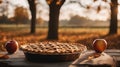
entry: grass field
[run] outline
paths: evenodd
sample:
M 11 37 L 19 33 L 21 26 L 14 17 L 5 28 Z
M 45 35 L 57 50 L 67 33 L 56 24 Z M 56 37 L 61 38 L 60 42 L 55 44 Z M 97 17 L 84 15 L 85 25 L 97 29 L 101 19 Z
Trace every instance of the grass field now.
M 59 31 L 59 40 L 57 41 L 62 42 L 75 42 L 83 44 L 87 46 L 89 48 L 87 49 L 92 49 L 92 46 L 91 46 L 94 39 L 99 38 L 103 38 L 107 40 L 108 44 L 108 49 L 120 49 L 120 30 L 119 28 L 118 33 L 119 34 L 115 35 L 106 36 L 108 32 L 108 28 L 60 28 Z M 13 39 L 17 40 L 19 43 L 21 45 L 25 43 L 31 42 L 35 42 L 48 41 L 46 40 L 47 34 L 47 28 L 43 28 L 38 26 L 37 25 L 36 32 L 35 34 L 31 34 L 29 33 L 30 31 L 30 26 L 28 25 L 0 25 L 0 45 L 1 45 L 0 47 L 4 47 L 2 46 L 4 45 L 6 41 Z M 0 49 L 3 50 L 3 48 Z

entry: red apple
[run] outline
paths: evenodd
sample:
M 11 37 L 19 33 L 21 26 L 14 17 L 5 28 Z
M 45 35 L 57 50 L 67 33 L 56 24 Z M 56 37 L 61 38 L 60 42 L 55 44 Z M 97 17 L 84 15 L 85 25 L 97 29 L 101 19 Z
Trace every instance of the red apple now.
M 93 46 L 94 50 L 98 53 L 102 53 L 107 47 L 107 43 L 106 40 L 102 39 L 96 39 L 95 41 L 94 39 Z
M 14 40 L 13 40 L 6 42 L 5 47 L 8 53 L 11 54 L 15 53 L 17 51 L 18 47 L 18 42 Z

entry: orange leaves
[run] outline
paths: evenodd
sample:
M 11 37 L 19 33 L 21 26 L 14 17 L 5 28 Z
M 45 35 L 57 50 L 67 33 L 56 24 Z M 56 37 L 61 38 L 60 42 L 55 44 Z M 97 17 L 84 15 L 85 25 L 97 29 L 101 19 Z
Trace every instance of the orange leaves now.
M 97 6 L 97 9 L 96 10 L 98 14 L 101 10 L 101 5 Z M 91 7 L 92 6 L 88 5 L 87 4 L 86 9 L 90 9 Z
M 51 4 L 53 0 L 46 0 L 46 1 L 48 4 L 49 6 Z
M 98 0 L 93 0 L 93 2 L 96 2 Z
M 57 41 L 64 42 L 76 42 L 81 43 L 85 45 L 89 48 L 90 48 L 91 44 L 92 43 L 94 39 L 103 37 L 104 36 L 105 36 L 108 31 L 106 27 L 105 29 L 103 28 L 98 28 L 100 29 L 96 28 L 60 28 L 59 31 L 59 40 Z M 2 29 L 4 30 L 0 30 L 0 35 L 1 33 L 0 39 L 0 50 L 2 50 L 1 47 L 3 47 L 2 44 L 3 46 L 5 42 L 9 40 L 14 39 L 21 45 L 25 43 L 30 43 L 31 41 L 31 43 L 35 42 L 46 41 L 45 39 L 47 34 L 47 28 L 37 28 L 37 32 L 35 34 L 31 34 L 27 33 L 29 32 L 29 27 L 25 26 L 26 27 L 20 27 L 20 26 L 19 24 L 18 28 L 15 26 L 13 26 L 8 29 L 3 27 Z M 119 43 L 120 37 L 120 30 L 119 28 L 119 33 L 116 35 L 115 35 L 104 37 L 108 42 L 108 44 L 111 46 L 108 48 L 120 48 L 119 46 L 120 42 Z
M 48 4 L 48 5 L 52 4 L 59 5 L 63 4 L 61 3 L 65 1 L 63 0 L 46 0 L 46 1 Z
M 101 5 L 100 4 L 97 8 L 97 13 L 99 13 L 101 9 Z
M 99 1 L 97 0 L 93 0 L 93 2 Z M 101 1 L 107 2 L 107 0 L 103 0 Z
M 102 0 L 105 2 L 107 2 L 107 0 Z
M 93 2 L 99 1 L 97 0 L 93 0 Z M 103 0 L 101 1 L 107 2 L 107 0 Z
M 60 5 L 61 4 L 61 0 L 57 0 L 56 5 Z
M 88 4 L 86 8 L 89 9 L 92 7 L 89 5 Z
M 0 0 L 0 5 L 2 2 L 2 0 Z
M 22 23 L 20 22 L 26 23 L 26 21 L 24 22 L 23 20 L 28 20 L 29 19 L 29 15 L 27 9 L 23 7 L 16 7 L 14 12 L 14 16 L 13 19 L 14 19 L 16 23 Z

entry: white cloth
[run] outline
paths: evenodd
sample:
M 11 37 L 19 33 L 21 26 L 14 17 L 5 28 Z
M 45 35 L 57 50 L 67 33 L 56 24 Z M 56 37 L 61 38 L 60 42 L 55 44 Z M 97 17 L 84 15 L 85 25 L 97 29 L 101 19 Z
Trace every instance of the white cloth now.
M 111 67 L 116 67 L 115 61 L 114 61 L 113 57 L 112 57 L 109 55 L 103 52 L 100 56 L 95 58 L 94 56 L 94 52 L 87 52 L 83 54 L 81 54 L 81 55 L 77 60 L 72 63 L 73 64 L 86 64 L 90 65 L 88 64 L 93 65 L 104 65 L 105 64 L 113 66 Z

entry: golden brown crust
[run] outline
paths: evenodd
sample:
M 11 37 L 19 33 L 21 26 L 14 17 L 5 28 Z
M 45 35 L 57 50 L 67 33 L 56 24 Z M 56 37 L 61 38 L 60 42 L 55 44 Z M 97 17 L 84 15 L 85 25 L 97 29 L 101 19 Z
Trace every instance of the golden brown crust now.
M 84 51 L 86 48 L 87 47 L 81 44 L 75 43 L 66 43 L 52 42 L 42 42 L 40 43 L 30 43 L 26 45 L 27 46 L 21 49 L 24 51 L 33 53 L 46 54 L 52 54 L 50 55 L 55 54 L 62 54 L 75 53 Z

